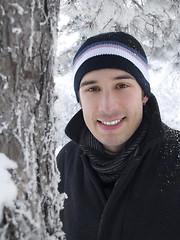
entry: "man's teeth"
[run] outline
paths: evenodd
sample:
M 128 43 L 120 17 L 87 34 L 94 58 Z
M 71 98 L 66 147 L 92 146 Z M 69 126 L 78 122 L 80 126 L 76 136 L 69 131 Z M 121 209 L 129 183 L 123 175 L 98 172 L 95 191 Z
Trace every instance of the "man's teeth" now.
M 120 120 L 117 120 L 109 122 L 101 122 L 105 125 L 106 125 L 110 126 L 115 125 L 122 121 L 122 119 L 118 119 Z

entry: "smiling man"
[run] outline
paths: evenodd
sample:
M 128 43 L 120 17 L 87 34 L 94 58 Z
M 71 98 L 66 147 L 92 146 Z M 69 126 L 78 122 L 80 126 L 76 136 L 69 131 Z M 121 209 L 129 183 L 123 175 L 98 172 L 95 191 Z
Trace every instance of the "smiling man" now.
M 132 36 L 122 32 L 113 32 L 98 35 L 90 38 L 82 45 L 76 54 L 73 64 L 74 72 L 74 84 L 75 94 L 82 109 L 71 119 L 66 128 L 66 133 L 71 140 L 58 154 L 57 163 L 61 176 L 59 187 L 59 192 L 66 192 L 68 198 L 65 203 L 65 207 L 60 216 L 62 221 L 67 240 L 166 240 L 179 240 L 180 236 L 180 145 L 180 132 L 172 129 L 162 123 L 156 98 L 151 92 L 149 82 L 147 57 L 140 43 Z

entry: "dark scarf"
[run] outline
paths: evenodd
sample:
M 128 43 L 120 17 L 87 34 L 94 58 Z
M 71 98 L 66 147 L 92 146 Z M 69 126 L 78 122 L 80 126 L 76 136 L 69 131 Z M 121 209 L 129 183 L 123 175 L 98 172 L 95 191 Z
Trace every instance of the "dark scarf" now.
M 87 132 L 83 134 L 84 142 L 85 144 L 81 145 L 82 148 L 89 158 L 90 162 L 90 164 L 95 171 L 99 177 L 102 183 L 107 196 L 108 197 L 114 185 L 114 184 L 120 176 L 123 170 L 128 164 L 131 161 L 137 156 L 140 150 L 140 147 L 147 132 L 148 126 L 148 122 L 144 117 L 144 119 L 139 127 L 134 134 L 128 141 L 125 147 L 122 151 L 116 153 L 106 150 L 102 145 L 102 144 L 95 139 L 89 131 L 88 135 Z

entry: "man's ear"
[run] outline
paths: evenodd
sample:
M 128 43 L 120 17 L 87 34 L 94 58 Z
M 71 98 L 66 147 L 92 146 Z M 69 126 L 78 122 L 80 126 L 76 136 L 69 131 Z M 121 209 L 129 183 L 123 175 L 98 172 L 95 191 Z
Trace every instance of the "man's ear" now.
M 78 92 L 79 104 L 82 109 L 81 99 L 80 98 L 80 94 Z
M 143 105 L 145 105 L 148 100 L 148 97 L 146 96 L 144 96 L 143 99 L 142 103 L 143 101 Z

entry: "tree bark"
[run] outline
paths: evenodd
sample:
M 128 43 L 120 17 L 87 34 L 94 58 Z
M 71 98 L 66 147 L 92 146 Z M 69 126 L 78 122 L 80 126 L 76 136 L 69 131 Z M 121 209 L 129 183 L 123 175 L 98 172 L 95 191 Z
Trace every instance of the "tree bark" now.
M 57 189 L 58 175 L 54 155 L 55 146 L 53 138 L 54 131 L 53 126 L 54 122 L 52 108 L 54 99 L 53 92 L 53 86 L 54 42 L 56 35 L 56 27 L 60 0 L 0 0 L 0 97 L 0 151 L 17 162 L 18 168 L 12 171 L 12 176 L 18 188 L 18 195 L 13 208 L 5 208 L 3 221 L 0 226 L 0 239 L 49 239 L 63 239 L 63 234 L 59 217 L 59 213 L 62 206 L 64 195 L 58 193 Z

